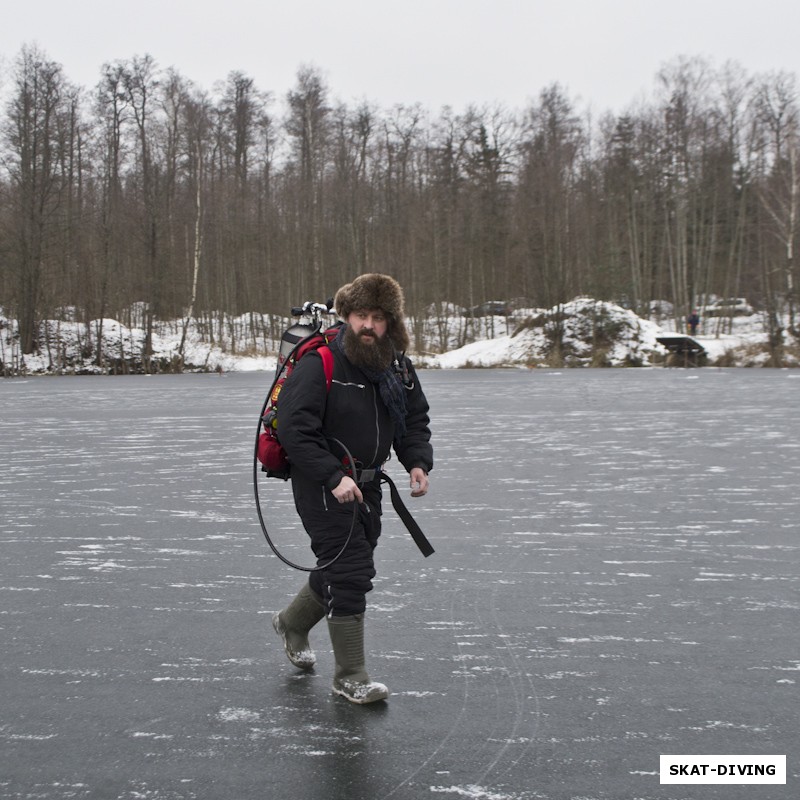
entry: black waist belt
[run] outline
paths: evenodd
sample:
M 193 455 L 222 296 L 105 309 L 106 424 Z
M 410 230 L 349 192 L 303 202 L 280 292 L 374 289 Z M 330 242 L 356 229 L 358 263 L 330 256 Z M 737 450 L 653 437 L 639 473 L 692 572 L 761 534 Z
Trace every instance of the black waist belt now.
M 391 501 L 396 512 L 411 535 L 415 543 L 424 556 L 427 557 L 434 553 L 434 549 L 419 526 L 414 519 L 403 502 L 396 485 L 386 473 L 380 472 L 379 480 L 389 485 Z

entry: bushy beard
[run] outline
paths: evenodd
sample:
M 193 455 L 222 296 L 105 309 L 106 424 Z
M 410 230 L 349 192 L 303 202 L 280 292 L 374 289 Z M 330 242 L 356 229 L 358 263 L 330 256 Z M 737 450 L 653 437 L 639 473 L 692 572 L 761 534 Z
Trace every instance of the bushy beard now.
M 371 329 L 363 329 L 357 334 L 348 324 L 344 331 L 343 346 L 345 354 L 355 366 L 374 372 L 382 372 L 391 365 L 394 354 L 394 349 L 391 341 L 386 335 L 379 337 Z M 365 341 L 362 337 L 365 332 L 369 332 L 373 338 L 372 342 Z

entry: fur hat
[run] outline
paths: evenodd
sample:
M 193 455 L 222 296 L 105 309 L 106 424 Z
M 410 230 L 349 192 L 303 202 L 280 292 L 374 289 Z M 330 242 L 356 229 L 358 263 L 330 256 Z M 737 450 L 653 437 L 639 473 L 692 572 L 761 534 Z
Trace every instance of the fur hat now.
M 404 352 L 409 346 L 409 338 L 404 322 L 404 297 L 402 289 L 395 279 L 387 275 L 376 273 L 370 273 L 361 275 L 339 289 L 334 298 L 334 308 L 339 316 L 345 320 L 352 311 L 380 309 L 388 316 L 388 334 L 397 349 Z

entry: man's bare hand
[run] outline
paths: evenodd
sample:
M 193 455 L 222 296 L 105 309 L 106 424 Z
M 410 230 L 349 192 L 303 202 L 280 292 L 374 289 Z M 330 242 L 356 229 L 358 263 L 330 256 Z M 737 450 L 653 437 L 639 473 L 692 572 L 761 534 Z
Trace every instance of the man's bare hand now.
M 358 486 L 352 478 L 345 475 L 337 486 L 331 492 L 339 503 L 343 503 L 350 502 L 354 500 L 359 503 L 363 503 L 363 496 L 361 491 Z
M 411 497 L 420 497 L 425 495 L 428 491 L 429 485 L 429 481 L 427 473 L 422 468 L 416 467 L 410 471 L 410 475 Z

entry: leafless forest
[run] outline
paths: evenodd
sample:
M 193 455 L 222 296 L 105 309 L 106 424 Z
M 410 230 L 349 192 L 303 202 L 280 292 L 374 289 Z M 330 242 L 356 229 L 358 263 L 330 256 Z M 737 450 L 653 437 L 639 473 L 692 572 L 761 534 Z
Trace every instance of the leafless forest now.
M 325 299 L 341 284 L 362 271 L 388 271 L 404 284 L 410 311 L 417 313 L 442 300 L 466 306 L 497 299 L 548 308 L 581 294 L 624 303 L 643 314 L 653 300 L 669 300 L 681 316 L 708 294 L 745 297 L 767 313 L 772 337 L 780 338 L 783 311 L 794 334 L 796 267 L 793 255 L 798 226 L 798 143 L 800 118 L 795 75 L 782 72 L 753 76 L 732 63 L 720 68 L 696 58 L 677 58 L 653 78 L 652 92 L 623 115 L 591 114 L 575 105 L 566 88 L 553 84 L 538 92 L 533 75 L 529 108 L 468 108 L 464 110 L 341 104 L 316 67 L 301 67 L 293 90 L 277 98 L 242 72 L 232 72 L 208 93 L 174 70 L 163 70 L 148 55 L 102 65 L 94 87 L 78 87 L 36 46 L 24 46 L 0 77 L 5 95 L 0 117 L 0 307 L 18 322 L 21 352 L 36 352 L 38 322 L 72 308 L 85 322 L 111 316 L 125 322 L 132 306 L 143 310 L 147 331 L 155 319 L 208 318 L 256 311 L 282 313 L 304 299 Z

